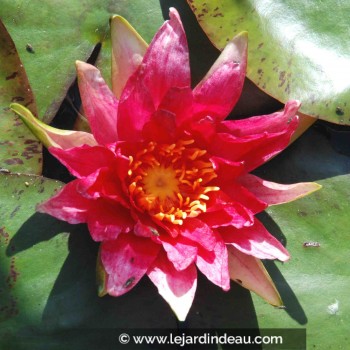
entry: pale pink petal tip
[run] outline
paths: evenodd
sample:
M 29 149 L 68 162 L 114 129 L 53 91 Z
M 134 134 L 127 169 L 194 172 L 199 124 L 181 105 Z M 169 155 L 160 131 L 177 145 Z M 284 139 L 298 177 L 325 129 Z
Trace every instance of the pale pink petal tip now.
M 254 292 L 265 300 L 270 304 L 274 306 L 281 307 L 283 303 L 274 283 L 261 261 L 254 257 L 243 253 L 231 246 L 228 250 L 229 270 L 231 279 L 238 283 L 243 287 L 248 289 Z
M 142 62 L 143 57 L 147 49 L 148 45 L 144 40 L 130 24 L 127 20 L 120 16 L 113 16 L 111 20 L 111 30 L 112 52 L 112 90 L 119 99 L 128 79 L 136 70 Z
M 148 270 L 148 276 L 157 288 L 159 293 L 171 307 L 180 322 L 185 320 L 193 302 L 194 297 L 197 285 L 197 272 L 194 263 L 184 270 L 178 272 L 171 263 L 167 259 L 165 253 L 162 253 L 157 259 L 152 267 Z
M 264 180 L 258 177 L 251 174 L 247 174 L 239 180 L 251 192 L 257 197 L 269 205 L 276 205 L 290 202 L 296 200 L 312 193 L 322 188 L 322 186 L 316 183 L 310 182 L 306 182 L 286 185 L 272 182 Z

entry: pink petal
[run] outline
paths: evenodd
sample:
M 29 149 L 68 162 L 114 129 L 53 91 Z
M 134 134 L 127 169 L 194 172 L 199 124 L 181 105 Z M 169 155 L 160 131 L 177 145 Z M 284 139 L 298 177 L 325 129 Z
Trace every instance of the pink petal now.
M 114 163 L 115 155 L 105 147 L 97 146 L 92 147 L 84 145 L 83 146 L 70 149 L 64 150 L 57 148 L 52 147 L 49 149 L 50 153 L 54 155 L 62 164 L 66 166 L 71 173 L 75 176 L 79 178 L 87 176 L 93 173 L 98 169 L 102 167 L 107 167 Z
M 264 180 L 256 176 L 249 174 L 247 174 L 239 179 L 239 182 L 247 188 L 257 197 L 269 205 L 273 205 L 285 203 L 292 201 L 307 195 L 321 188 L 321 186 L 316 183 L 308 182 L 303 183 L 299 183 L 288 185 L 280 184 Z
M 260 260 L 252 256 L 243 253 L 232 246 L 228 246 L 228 252 L 229 270 L 230 278 L 238 283 L 243 287 L 248 289 L 254 292 L 272 305 L 277 306 L 282 306 L 283 303 L 274 283 Z
M 106 285 L 107 293 L 113 296 L 119 296 L 126 293 L 136 285 L 154 261 L 157 256 L 161 246 L 155 243 L 150 239 L 138 237 L 130 233 L 119 235 L 116 240 L 101 242 L 101 261 L 108 276 Z
M 194 264 L 190 265 L 187 269 L 180 271 L 176 270 L 171 262 L 168 261 L 165 253 L 161 253 L 147 273 L 149 277 L 158 289 L 159 293 L 170 306 L 180 321 L 184 321 L 185 320 L 193 301 L 197 285 L 197 272 Z
M 298 124 L 298 119 L 294 117 L 286 127 L 286 129 L 278 133 L 270 133 L 266 132 L 263 134 L 249 136 L 245 136 L 241 138 L 236 138 L 226 134 L 218 134 L 212 141 L 212 145 L 210 148 L 210 152 L 224 158 L 226 158 L 232 161 L 245 161 L 245 171 L 250 172 L 270 159 L 279 153 L 288 146 L 290 139 Z
M 177 125 L 181 125 L 182 123 L 187 121 L 193 115 L 192 106 L 193 100 L 192 91 L 190 86 L 186 87 L 181 88 L 177 87 L 173 87 L 169 89 L 163 98 L 158 108 L 160 110 L 167 111 L 171 113 L 175 116 Z
M 214 249 L 216 243 L 216 239 L 212 231 L 209 226 L 200 220 L 195 218 L 185 218 L 183 225 L 181 225 L 179 229 L 179 233 L 183 236 L 196 243 L 200 245 L 207 250 L 211 250 Z
M 137 142 L 141 140 L 141 132 L 145 124 L 150 121 L 152 114 L 156 111 L 150 93 L 145 85 L 142 77 L 137 70 L 129 79 L 124 89 L 119 103 L 118 114 L 118 133 L 120 140 L 125 141 Z
M 218 191 L 213 193 L 211 197 L 212 201 L 205 212 L 200 215 L 200 219 L 205 222 L 209 226 L 213 228 L 224 226 L 233 226 L 237 228 L 241 228 L 247 226 L 251 226 L 254 221 L 254 217 L 252 212 L 248 209 L 239 203 L 234 201 L 224 193 L 222 191 Z
M 219 182 L 221 186 L 222 182 L 226 183 L 234 181 L 237 177 L 241 175 L 245 169 L 244 162 L 233 162 L 223 158 L 213 156 L 213 157 L 209 158 L 213 165 L 215 172 L 218 176 Z
M 238 230 L 232 227 L 221 227 L 219 231 L 225 243 L 230 244 L 242 252 L 260 259 L 278 259 L 282 261 L 287 261 L 290 257 L 288 252 L 280 242 L 268 232 L 264 226 L 256 219 L 253 226 L 243 228 Z
M 180 236 L 173 238 L 167 235 L 162 235 L 159 237 L 165 251 L 166 251 L 168 259 L 172 262 L 177 271 L 183 270 L 193 263 L 197 256 L 198 249 L 195 243 L 187 239 Z
M 142 132 L 142 139 L 161 143 L 171 143 L 175 141 L 176 134 L 176 129 L 175 116 L 173 113 L 163 110 L 157 110 L 151 117 L 149 121 L 144 125 Z
M 77 60 L 76 66 L 78 77 L 78 81 L 80 93 L 85 114 L 89 122 L 93 135 L 99 144 L 106 144 L 115 142 L 118 140 L 117 127 L 117 115 L 118 101 L 108 87 L 102 77 L 99 70 L 95 67 L 89 64 Z
M 165 22 L 155 36 L 146 53 L 142 63 L 136 72 L 129 79 L 122 94 L 120 101 L 119 111 L 118 132 L 122 140 L 135 141 L 140 140 L 140 133 L 144 125 L 148 122 L 170 88 L 182 88 L 190 86 L 190 78 L 188 48 L 185 34 L 178 14 L 175 9 L 170 9 L 170 20 Z
M 226 291 L 230 289 L 230 279 L 228 269 L 228 258 L 226 246 L 223 241 L 219 238 L 216 243 L 215 248 L 211 251 L 207 251 L 203 249 L 199 249 L 197 257 L 196 264 L 199 270 L 213 283 L 217 285 Z
M 140 72 L 143 78 L 146 87 L 150 92 L 155 106 L 159 105 L 163 98 L 170 88 L 181 88 L 190 86 L 190 73 L 188 49 L 186 36 L 178 13 L 174 8 L 170 8 L 169 12 L 170 20 L 165 22 L 156 34 L 149 47 L 145 55 Z
M 298 101 L 291 101 L 286 104 L 284 111 L 259 117 L 254 117 L 239 121 L 225 121 L 218 124 L 217 133 L 210 141 L 208 145 L 208 149 L 211 153 L 232 161 L 245 161 L 246 172 L 250 172 L 273 157 L 285 148 L 290 143 L 291 136 L 297 127 L 298 123 L 298 119 L 295 115 L 300 104 Z
M 232 200 L 238 202 L 246 208 L 248 208 L 254 215 L 266 209 L 268 205 L 258 197 L 254 193 L 250 192 L 250 187 L 248 187 L 248 190 L 237 182 L 226 182 L 221 185 L 221 190 L 227 194 Z
M 87 216 L 87 222 L 90 234 L 95 241 L 115 240 L 121 233 L 130 232 L 136 224 L 130 215 L 130 211 L 124 207 L 115 203 L 111 203 L 101 199 L 93 201 Z
M 88 211 L 91 206 L 91 201 L 81 196 L 77 191 L 77 185 L 79 184 L 79 180 L 74 180 L 66 185 L 54 196 L 45 202 L 37 206 L 37 211 L 48 214 L 56 218 L 61 220 L 66 221 L 71 224 L 76 224 L 86 222 L 87 216 Z
M 228 43 L 217 60 L 204 78 L 195 88 L 193 92 L 195 104 L 194 113 L 198 115 L 209 115 L 222 121 L 229 113 L 235 105 L 241 94 L 245 78 L 247 59 L 247 33 L 241 33 Z
M 260 134 L 265 132 L 272 133 L 278 133 L 286 129 L 286 127 L 291 121 L 295 116 L 300 106 L 300 102 L 296 100 L 291 100 L 286 103 L 283 111 L 276 112 L 268 115 L 263 115 L 240 120 L 228 120 L 224 121 L 220 124 L 222 129 L 220 131 L 224 132 L 228 132 L 233 135 L 237 137 Z
M 111 31 L 112 53 L 112 89 L 115 96 L 120 97 L 128 79 L 134 73 L 141 63 L 148 46 L 147 44 L 131 25 L 121 16 L 113 16 L 110 23 Z

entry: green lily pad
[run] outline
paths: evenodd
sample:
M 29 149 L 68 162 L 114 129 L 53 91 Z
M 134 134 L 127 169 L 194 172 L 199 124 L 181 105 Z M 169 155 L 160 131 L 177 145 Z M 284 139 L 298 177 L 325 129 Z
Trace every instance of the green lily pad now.
M 26 74 L 25 70 L 20 60 L 15 46 L 4 25 L 0 19 L 0 124 L 0 167 L 9 171 L 18 171 L 39 174 L 41 173 L 41 145 L 23 124 L 19 118 L 9 109 L 9 105 L 14 102 L 21 103 L 31 110 L 35 115 L 36 107 L 33 95 Z
M 107 62 L 106 57 L 110 58 L 108 40 L 109 34 L 109 19 L 111 15 L 118 14 L 125 16 L 148 41 L 151 39 L 163 20 L 159 6 L 159 2 L 155 0 L 142 1 L 134 0 L 101 0 L 73 1 L 69 0 L 57 1 L 52 0 L 41 2 L 21 0 L 5 0 L 1 2 L 0 15 L 8 29 L 18 49 L 19 53 L 27 72 L 37 103 L 39 116 L 46 122 L 50 122 L 54 116 L 66 93 L 76 76 L 74 61 L 79 60 L 86 61 L 89 57 L 97 43 L 103 43 L 102 49 L 104 57 L 102 67 L 105 77 L 110 77 L 110 62 Z
M 302 103 L 301 112 L 314 117 L 336 123 L 350 125 L 350 85 L 349 81 L 350 71 L 350 47 L 346 44 L 350 36 L 350 27 L 348 21 L 350 14 L 349 1 L 343 0 L 335 2 L 331 0 L 323 1 L 291 1 L 287 0 L 269 1 L 260 0 L 256 1 L 240 1 L 224 0 L 220 1 L 192 0 L 187 0 L 202 27 L 210 39 L 221 50 L 229 40 L 240 31 L 249 31 L 249 44 L 247 76 L 260 88 L 270 95 L 284 103 L 289 99 L 299 99 Z
M 308 349 L 320 348 L 324 349 L 347 348 L 349 343 L 348 328 L 350 317 L 349 291 L 350 287 L 350 272 L 348 265 L 350 246 L 349 236 L 350 188 L 350 161 L 349 157 L 338 154 L 333 150 L 325 136 L 311 129 L 286 151 L 259 170 L 260 176 L 279 182 L 315 181 L 324 186 L 321 190 L 309 196 L 292 203 L 269 208 L 262 218 L 269 230 L 284 241 L 291 254 L 291 260 L 284 264 L 266 263 L 267 267 L 275 282 L 285 304 L 286 310 L 271 309 L 254 296 L 254 301 L 260 328 L 306 328 Z

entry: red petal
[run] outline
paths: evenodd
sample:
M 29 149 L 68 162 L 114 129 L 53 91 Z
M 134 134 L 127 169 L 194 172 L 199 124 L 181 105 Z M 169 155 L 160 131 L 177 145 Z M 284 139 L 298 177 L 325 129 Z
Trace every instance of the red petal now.
M 223 120 L 229 113 L 235 105 L 241 94 L 245 78 L 247 58 L 247 35 L 244 33 L 237 36 L 230 42 L 226 46 L 217 60 L 204 78 L 195 88 L 193 92 L 195 104 L 194 113 L 201 116 L 209 115 L 215 117 L 219 120 Z
M 100 168 L 109 166 L 114 163 L 115 155 L 105 147 L 97 146 L 92 147 L 85 145 L 73 148 L 65 150 L 58 148 L 49 147 L 50 153 L 54 155 L 62 164 L 66 166 L 71 173 L 72 174 L 77 177 L 80 178 L 87 176 L 93 173 Z
M 267 204 L 255 196 L 255 194 L 251 193 L 249 187 L 249 191 L 238 183 L 232 182 L 233 183 L 226 182 L 221 185 L 221 190 L 227 194 L 232 200 L 238 202 L 246 208 L 248 208 L 254 215 L 266 209 Z
M 228 268 L 228 258 L 226 246 L 220 237 L 212 251 L 207 251 L 203 249 L 199 249 L 196 264 L 199 270 L 213 283 L 217 285 L 226 291 L 230 289 L 230 280 Z
M 238 230 L 232 227 L 222 227 L 218 229 L 225 243 L 229 243 L 231 244 L 242 252 L 256 257 L 260 259 L 278 259 L 282 261 L 288 260 L 290 256 L 288 252 L 280 242 L 268 232 L 264 226 L 256 219 L 253 226 L 243 228 Z
M 211 195 L 211 201 L 208 207 L 206 212 L 200 215 L 200 219 L 204 221 L 207 225 L 214 228 L 222 226 L 233 226 L 237 228 L 241 228 L 245 226 L 251 226 L 254 221 L 254 217 L 252 212 L 248 209 L 239 203 L 234 201 L 224 193 L 222 191 L 218 191 Z
M 170 88 L 181 88 L 190 86 L 190 78 L 188 49 L 185 34 L 179 16 L 175 9 L 170 9 L 170 20 L 165 22 L 155 36 L 144 57 L 142 64 L 135 73 L 128 81 L 121 97 L 119 110 L 118 132 L 122 140 L 135 141 L 140 140 L 140 132 L 145 124 L 150 120 L 152 114 L 158 107 L 166 94 Z
M 88 211 L 91 206 L 91 201 L 81 196 L 77 191 L 77 185 L 79 184 L 79 180 L 74 180 L 66 185 L 54 196 L 45 202 L 37 206 L 37 211 L 48 214 L 56 218 L 67 222 L 73 224 L 82 223 L 87 221 L 87 215 Z
M 165 253 L 161 253 L 147 273 L 149 277 L 158 289 L 159 293 L 168 303 L 180 321 L 184 321 L 185 320 L 193 301 L 197 285 L 197 272 L 194 264 L 190 265 L 187 269 L 180 271 L 176 270 L 171 262 L 168 261 Z
M 283 111 L 276 112 L 268 115 L 263 115 L 240 120 L 227 120 L 221 123 L 221 130 L 219 131 L 228 132 L 237 137 L 260 134 L 265 132 L 272 133 L 278 133 L 286 129 L 287 125 L 291 122 L 296 114 L 300 106 L 300 102 L 296 100 L 291 100 L 286 103 Z
M 89 210 L 87 217 L 87 222 L 90 233 L 92 237 L 95 241 L 99 241 L 112 240 L 117 238 L 120 233 L 127 232 L 131 231 L 134 227 L 135 223 L 130 214 L 130 211 L 124 207 L 115 203 L 110 203 L 104 200 L 95 200 L 93 204 Z
M 143 75 L 143 79 L 145 86 L 150 92 L 155 106 L 158 106 L 169 89 L 179 87 L 190 87 L 190 73 L 188 49 L 186 37 L 179 15 L 175 9 L 171 8 L 169 12 L 170 20 L 165 22 L 156 34 L 149 47 L 144 57 L 140 74 Z
M 200 245 L 204 248 L 209 251 L 213 249 L 216 243 L 216 239 L 213 232 L 207 224 L 198 219 L 194 218 L 186 218 L 183 224 L 179 228 L 179 232 L 182 236 L 187 238 L 192 241 Z
M 198 249 L 195 243 L 187 239 L 180 236 L 173 238 L 167 235 L 163 235 L 159 237 L 165 251 L 166 251 L 168 259 L 173 263 L 176 270 L 183 270 L 193 263 L 197 256 Z
M 95 67 L 89 64 L 83 62 L 77 61 L 76 64 L 79 88 L 82 101 L 83 108 L 90 125 L 90 127 L 95 138 L 99 144 L 106 144 L 118 141 L 117 128 L 117 115 L 118 101 L 108 87 L 102 77 L 99 70 Z
M 242 177 L 238 180 L 253 193 L 257 197 L 265 202 L 269 205 L 274 205 L 278 204 L 285 203 L 295 200 L 315 191 L 321 188 L 321 186 L 315 183 L 310 182 L 287 185 L 280 184 L 264 180 L 256 176 L 248 174 Z
M 119 235 L 117 239 L 112 241 L 105 241 L 101 243 L 101 261 L 108 275 L 106 287 L 108 294 L 115 296 L 119 296 L 127 292 L 134 287 L 146 272 L 155 259 L 161 246 L 155 243 L 151 239 L 137 237 L 131 233 Z
M 291 136 L 297 127 L 298 123 L 298 119 L 295 115 L 300 104 L 296 101 L 291 101 L 286 104 L 284 111 L 265 116 L 250 118 L 240 121 L 227 121 L 220 123 L 219 132 L 216 137 L 212 140 L 212 146 L 209 146 L 211 152 L 232 161 L 244 161 L 246 166 L 246 172 L 250 172 L 273 157 L 289 145 Z
M 120 140 L 127 141 L 141 141 L 141 132 L 144 126 L 150 119 L 155 110 L 151 95 L 144 83 L 142 79 L 144 79 L 138 71 L 129 79 L 124 89 L 120 100 L 118 112 L 118 133 Z
M 167 111 L 159 110 L 154 113 L 150 119 L 144 126 L 142 132 L 143 139 L 153 141 L 160 143 L 170 143 L 174 141 L 175 134 L 176 130 L 175 115 Z

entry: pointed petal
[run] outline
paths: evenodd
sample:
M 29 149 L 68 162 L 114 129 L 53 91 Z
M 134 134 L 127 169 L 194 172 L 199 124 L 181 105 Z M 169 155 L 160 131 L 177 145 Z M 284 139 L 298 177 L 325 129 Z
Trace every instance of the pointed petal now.
M 93 146 L 98 144 L 97 143 L 92 134 L 84 132 L 78 131 L 63 130 L 51 127 L 52 126 L 47 125 L 36 118 L 33 115 L 28 109 L 23 106 L 16 103 L 14 103 L 9 106 L 14 112 L 18 114 L 23 122 L 33 134 L 38 139 L 42 142 L 44 146 L 48 148 L 53 147 L 64 149 L 85 145 Z
M 129 77 L 134 73 L 141 63 L 147 49 L 148 45 L 132 26 L 131 26 L 127 20 L 120 16 L 117 15 L 112 17 L 110 25 L 111 27 L 112 55 L 112 88 L 114 95 L 119 99 Z
M 185 320 L 193 301 L 197 285 L 197 272 L 194 264 L 190 265 L 187 269 L 178 272 L 174 267 L 171 262 L 168 261 L 165 253 L 163 251 L 158 257 L 148 272 L 148 276 L 158 289 L 159 293 L 170 306 L 180 321 L 184 321 Z
M 107 293 L 113 296 L 119 296 L 126 293 L 136 285 L 143 276 L 154 261 L 158 253 L 161 246 L 155 243 L 150 239 L 138 237 L 130 233 L 119 235 L 116 240 L 101 242 L 101 260 L 105 270 L 108 275 L 106 286 Z
M 190 86 L 190 73 L 188 47 L 185 33 L 178 13 L 174 8 L 170 8 L 169 12 L 170 20 L 164 22 L 162 26 L 156 34 L 149 47 L 144 57 L 140 73 L 143 77 L 146 88 L 150 91 L 155 107 L 159 105 L 163 98 L 170 88 L 181 88 Z
M 130 232 L 134 228 L 135 223 L 130 214 L 130 211 L 124 207 L 116 203 L 111 203 L 104 200 L 94 200 L 89 210 L 87 217 L 87 222 L 90 234 L 95 241 L 103 241 L 116 239 L 120 233 Z
M 250 188 L 247 189 L 243 186 L 236 182 L 226 182 L 221 185 L 221 190 L 227 194 L 233 201 L 236 201 L 242 205 L 246 208 L 248 208 L 254 215 L 266 209 L 267 205 L 262 199 L 254 194 L 255 193 L 250 192 Z
M 83 223 L 86 222 L 87 218 L 88 211 L 91 206 L 91 201 L 83 197 L 78 193 L 77 188 L 80 180 L 74 180 L 63 187 L 56 195 L 52 197 L 48 200 L 41 204 L 37 206 L 37 211 L 42 213 L 46 213 L 56 218 L 61 220 L 66 221 L 71 224 Z
M 213 232 L 207 224 L 198 219 L 194 218 L 187 218 L 181 226 L 179 232 L 182 236 L 187 238 L 192 241 L 200 245 L 209 251 L 213 249 L 216 243 L 216 239 Z
M 245 78 L 247 59 L 247 33 L 243 32 L 238 35 L 228 43 L 215 63 L 200 83 L 195 88 L 193 92 L 195 104 L 194 113 L 202 116 L 209 115 L 219 120 L 223 120 L 233 108 L 237 102 L 241 94 Z
M 221 122 L 218 126 L 218 133 L 212 138 L 207 146 L 209 151 L 213 154 L 227 159 L 231 161 L 245 161 L 245 172 L 250 172 L 276 155 L 288 146 L 291 136 L 297 127 L 299 118 L 295 115 L 300 104 L 295 101 L 291 101 L 286 104 L 284 111 L 273 114 L 260 117 L 254 117 L 239 121 L 227 121 Z M 270 125 L 269 119 L 272 116 Z M 254 121 L 258 124 L 255 126 Z
M 246 187 L 251 192 L 257 197 L 269 205 L 275 205 L 289 202 L 303 197 L 313 192 L 318 190 L 322 187 L 316 183 L 308 182 L 303 183 L 299 183 L 288 185 L 280 184 L 264 180 L 256 176 L 248 174 L 239 179 L 240 183 Z
M 220 124 L 222 127 L 222 131 L 227 132 L 237 137 L 259 134 L 267 132 L 270 133 L 277 133 L 287 128 L 286 127 L 296 114 L 301 104 L 300 101 L 294 100 L 289 100 L 285 105 L 283 110 L 268 115 L 264 115 L 252 117 L 240 120 L 228 120 L 224 121 Z
M 94 173 L 88 176 L 81 179 L 77 187 L 77 191 L 86 198 L 95 199 L 102 198 L 107 199 L 112 201 L 112 203 L 117 202 L 125 207 L 130 208 L 130 203 L 124 191 L 123 184 L 118 179 L 118 174 L 110 169 L 105 167 L 99 169 Z
M 188 48 L 186 38 L 179 15 L 175 9 L 170 9 L 170 20 L 165 22 L 159 30 L 152 41 L 145 55 L 142 63 L 138 69 L 130 78 L 126 84 L 120 100 L 119 112 L 118 131 L 119 135 L 122 140 L 133 141 L 139 141 L 143 127 L 148 122 L 170 88 L 184 88 L 190 86 L 190 78 Z
M 228 246 L 228 257 L 230 278 L 242 286 L 254 292 L 273 306 L 282 306 L 283 303 L 274 283 L 260 260 L 256 258 L 241 252 L 232 246 Z
M 163 235 L 159 237 L 165 251 L 166 251 L 168 259 L 172 262 L 175 268 L 180 271 L 185 269 L 195 261 L 197 254 L 198 249 L 195 243 L 185 238 L 180 236 L 173 238 L 168 235 Z
M 218 190 L 211 195 L 211 202 L 208 206 L 207 211 L 200 215 L 200 219 L 202 220 L 211 227 L 214 228 L 222 226 L 233 226 L 237 228 L 241 228 L 246 226 L 250 226 L 254 223 L 254 218 L 253 214 L 249 209 L 245 207 L 238 201 L 234 201 L 223 192 Z
M 145 124 L 150 121 L 152 115 L 155 111 L 155 109 L 150 92 L 142 79 L 138 71 L 130 77 L 124 89 L 119 102 L 118 113 L 118 123 L 117 127 L 119 139 L 122 141 L 127 141 L 136 142 L 142 140 L 142 130 Z
M 76 61 L 76 65 L 79 89 L 85 114 L 89 122 L 93 135 L 99 144 L 106 144 L 115 142 L 118 140 L 117 127 L 117 117 L 118 101 L 109 88 L 103 79 L 100 72 L 96 67 L 81 61 Z
M 212 251 L 207 251 L 203 249 L 199 249 L 197 257 L 196 264 L 199 270 L 213 283 L 219 286 L 225 291 L 230 290 L 230 280 L 228 268 L 228 258 L 226 246 L 220 237 L 218 239 L 216 245 Z
M 72 149 L 63 150 L 58 148 L 49 148 L 50 153 L 56 157 L 62 164 L 66 166 L 71 173 L 78 178 L 85 177 L 95 172 L 97 169 L 113 165 L 115 160 L 115 155 L 105 147 L 97 146 L 92 147 L 84 145 L 84 146 L 72 148 Z
M 219 229 L 219 231 L 225 243 L 230 244 L 242 252 L 260 259 L 278 259 L 282 261 L 287 261 L 290 257 L 288 252 L 280 242 L 268 232 L 264 226 L 256 218 L 254 225 L 236 230 L 232 227 L 223 227 Z

